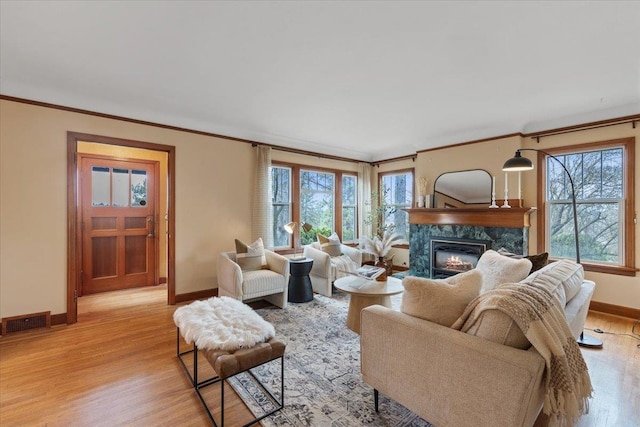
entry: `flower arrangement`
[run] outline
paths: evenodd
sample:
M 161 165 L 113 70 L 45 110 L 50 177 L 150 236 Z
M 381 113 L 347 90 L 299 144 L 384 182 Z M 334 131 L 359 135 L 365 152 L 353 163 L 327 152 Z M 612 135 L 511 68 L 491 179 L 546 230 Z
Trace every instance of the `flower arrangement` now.
M 427 193 L 428 180 L 425 176 L 420 176 L 418 180 L 418 195 L 421 196 L 425 196 Z
M 360 242 L 363 251 L 372 254 L 378 258 L 385 257 L 391 249 L 394 244 L 398 244 L 405 243 L 404 239 L 398 234 L 389 230 L 385 230 L 382 234 L 382 236 L 376 234 L 373 238 L 367 237 L 362 237 Z

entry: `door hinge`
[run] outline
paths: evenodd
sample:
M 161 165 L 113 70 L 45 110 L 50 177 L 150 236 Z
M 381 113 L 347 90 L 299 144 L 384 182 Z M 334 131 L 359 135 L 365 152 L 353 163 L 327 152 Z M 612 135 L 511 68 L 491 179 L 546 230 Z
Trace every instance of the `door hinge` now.
M 78 293 L 77 289 L 75 289 L 74 292 L 74 303 L 77 303 Z

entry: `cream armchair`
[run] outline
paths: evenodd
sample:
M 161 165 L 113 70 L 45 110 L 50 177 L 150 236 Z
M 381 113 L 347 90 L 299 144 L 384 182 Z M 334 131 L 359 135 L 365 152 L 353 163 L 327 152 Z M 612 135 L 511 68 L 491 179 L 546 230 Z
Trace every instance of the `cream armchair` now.
M 242 271 L 236 260 L 236 252 L 223 252 L 219 254 L 217 262 L 218 296 L 228 296 L 242 301 L 259 298 L 264 299 L 281 308 L 285 308 L 287 304 L 289 273 L 289 260 L 285 257 L 265 249 L 265 255 L 268 268 L 254 271 Z
M 304 246 L 304 256 L 313 259 L 313 265 L 309 275 L 312 285 L 313 291 L 326 296 L 332 296 L 332 283 L 337 277 L 337 260 L 332 260 L 331 256 L 320 249 L 319 243 L 315 242 L 308 245 Z M 341 252 L 346 255 L 359 267 L 362 265 L 362 251 L 356 248 L 341 244 Z

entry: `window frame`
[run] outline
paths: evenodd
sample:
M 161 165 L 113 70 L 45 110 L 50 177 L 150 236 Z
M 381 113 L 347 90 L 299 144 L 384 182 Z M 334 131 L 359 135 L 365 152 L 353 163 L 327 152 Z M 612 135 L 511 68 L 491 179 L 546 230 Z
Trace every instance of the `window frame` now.
M 350 171 L 330 168 L 319 167 L 302 164 L 278 161 L 272 161 L 271 167 L 288 168 L 291 172 L 291 219 L 289 220 L 299 223 L 301 222 L 300 213 L 301 215 L 301 188 L 300 190 L 301 180 L 300 175 L 303 170 L 307 171 L 333 174 L 335 179 L 334 186 L 334 230 L 343 244 L 351 246 L 356 246 L 359 237 L 357 224 L 360 216 L 361 207 L 356 204 L 356 228 L 354 231 L 355 241 L 344 242 L 342 234 L 342 209 L 343 205 L 342 196 L 342 176 L 345 175 L 353 176 L 356 180 L 356 201 L 357 199 L 357 187 L 358 173 L 354 171 Z M 282 254 L 287 254 L 301 251 L 300 237 L 300 233 L 294 233 L 292 240 L 289 247 L 280 246 L 275 248 L 275 252 Z
M 412 178 L 412 185 L 411 192 L 412 190 L 411 203 L 405 208 L 400 209 L 410 209 L 414 207 L 416 202 L 415 179 L 415 168 L 406 168 L 404 169 L 400 169 L 387 171 L 378 173 L 378 194 L 381 191 L 383 178 L 386 176 L 393 175 L 410 174 Z M 400 244 L 392 246 L 395 248 L 400 248 L 409 249 L 409 244 Z M 407 231 L 409 232 L 408 212 L 407 214 Z M 382 202 L 379 199 L 378 203 Z
M 623 247 L 622 265 L 599 264 L 592 261 L 580 261 L 586 271 L 628 276 L 635 276 L 638 270 L 635 265 L 635 137 L 617 139 L 550 148 L 543 150 L 554 156 L 615 148 L 622 148 L 623 152 L 623 220 L 621 226 L 623 234 L 619 239 Z M 540 254 L 548 249 L 547 240 L 548 231 L 547 222 L 547 182 L 546 153 L 537 151 L 537 183 L 538 187 L 537 202 L 538 208 L 537 233 L 537 249 Z

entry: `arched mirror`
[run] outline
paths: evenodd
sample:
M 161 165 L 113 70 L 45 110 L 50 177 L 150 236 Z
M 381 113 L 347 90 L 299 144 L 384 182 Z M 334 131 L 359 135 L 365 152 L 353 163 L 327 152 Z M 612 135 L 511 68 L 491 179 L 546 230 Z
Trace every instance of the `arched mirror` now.
M 475 169 L 471 170 L 444 173 L 437 178 L 434 184 L 434 202 L 433 207 L 438 208 L 459 208 L 488 207 L 491 203 L 492 177 L 486 170 Z

